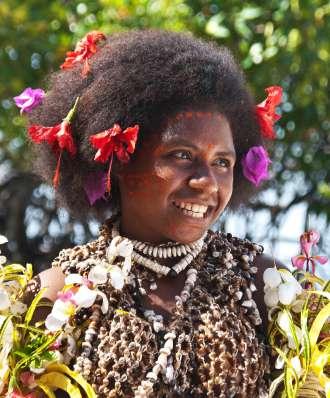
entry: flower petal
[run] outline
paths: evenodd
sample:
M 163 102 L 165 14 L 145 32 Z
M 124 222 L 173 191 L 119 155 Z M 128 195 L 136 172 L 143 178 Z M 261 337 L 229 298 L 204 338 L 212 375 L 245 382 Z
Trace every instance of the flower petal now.
M 11 302 L 8 294 L 6 290 L 2 288 L 0 288 L 0 311 L 4 311 L 8 310 L 11 304 Z
M 4 244 L 8 242 L 8 240 L 4 235 L 0 235 L 0 245 Z
M 122 240 L 117 246 L 118 255 L 125 257 L 131 256 L 133 249 L 133 245 L 129 239 L 126 238 Z
M 121 290 L 123 287 L 125 282 L 124 275 L 120 267 L 116 266 L 112 266 L 110 270 L 110 279 L 112 286 L 116 289 Z
M 53 306 L 51 314 L 54 317 L 61 321 L 66 322 L 75 312 L 75 306 L 69 301 L 56 300 Z
M 106 268 L 102 265 L 95 265 L 90 271 L 88 275 L 88 280 L 89 280 L 95 284 L 97 285 L 106 283 L 108 278 L 108 273 Z
M 246 154 L 242 159 L 241 163 L 244 176 L 251 182 L 256 186 L 259 186 L 262 181 L 268 179 L 268 167 L 271 162 L 267 152 L 263 146 L 255 146 L 250 148 Z
M 328 258 L 325 256 L 315 255 L 317 256 L 313 256 L 312 258 L 319 263 L 323 265 L 328 262 Z
M 89 289 L 86 285 L 82 285 L 77 292 L 74 297 L 74 299 L 77 305 L 82 308 L 87 308 L 91 307 L 94 303 L 96 299 L 98 293 L 94 290 Z
M 304 255 L 298 255 L 291 258 L 292 264 L 294 266 L 299 269 L 303 269 L 305 263 L 307 259 Z
M 275 288 L 276 287 L 282 282 L 281 275 L 278 270 L 274 267 L 275 268 L 268 268 L 264 271 L 263 276 L 263 280 L 265 284 L 271 288 Z
M 102 301 L 101 310 L 103 314 L 106 314 L 108 312 L 109 308 L 109 302 L 107 297 L 106 294 L 99 290 L 97 290 L 97 294 L 102 297 Z
M 107 175 L 105 172 L 101 171 L 95 171 L 97 172 L 89 173 L 87 177 L 84 184 L 84 189 L 86 193 L 89 202 L 91 206 L 98 200 L 105 197 L 104 196 L 106 191 L 106 181 Z
M 45 322 L 45 326 L 49 331 L 54 332 L 55 332 L 61 329 L 62 325 L 63 326 L 65 322 L 66 321 L 60 320 L 52 315 L 53 314 L 49 314 L 46 319 Z
M 295 301 L 296 297 L 296 286 L 290 282 L 286 282 L 286 283 L 281 284 L 278 289 L 278 293 L 279 299 L 280 302 L 285 305 L 289 305 Z
M 264 301 L 267 307 L 274 307 L 278 304 L 279 298 L 278 293 L 278 289 L 276 288 L 272 289 L 267 289 L 264 296 Z
M 65 285 L 82 284 L 84 283 L 84 279 L 83 278 L 80 274 L 74 273 L 73 273 L 66 276 L 65 281 Z

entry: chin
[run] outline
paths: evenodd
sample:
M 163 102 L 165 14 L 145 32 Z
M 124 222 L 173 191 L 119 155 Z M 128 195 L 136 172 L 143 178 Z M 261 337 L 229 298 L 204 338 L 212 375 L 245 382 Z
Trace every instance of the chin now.
M 180 227 L 178 224 L 176 227 L 175 233 L 173 230 L 172 233 L 167 237 L 173 241 L 178 242 L 184 244 L 189 244 L 201 238 L 204 234 L 209 228 L 204 229 L 198 228 L 194 228 L 187 226 Z

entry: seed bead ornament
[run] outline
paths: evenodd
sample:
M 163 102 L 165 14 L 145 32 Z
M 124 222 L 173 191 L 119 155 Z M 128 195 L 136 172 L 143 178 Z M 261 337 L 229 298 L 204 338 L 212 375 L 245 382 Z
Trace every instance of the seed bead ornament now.
M 254 277 L 256 269 L 253 265 L 254 257 L 262 252 L 262 248 L 248 241 L 235 238 L 230 235 L 208 231 L 201 249 L 185 268 L 185 282 L 181 293 L 175 297 L 175 306 L 168 321 L 151 309 L 143 306 L 143 297 L 161 274 L 133 258 L 130 275 L 122 290 L 115 289 L 109 282 L 97 287 L 107 295 L 109 302 L 109 311 L 103 315 L 100 310 L 100 303 L 96 302 L 92 307 L 77 313 L 75 317 L 77 344 L 77 355 L 71 364 L 75 370 L 79 370 L 91 384 L 100 398 L 131 397 L 139 398 L 202 397 L 267 397 L 267 375 L 269 371 L 268 356 L 258 326 L 261 320 L 253 295 L 255 290 Z M 97 261 L 104 261 L 107 249 L 115 233 L 114 223 L 119 220 L 115 218 L 103 224 L 98 240 L 85 245 L 63 250 L 53 262 L 53 266 L 60 266 L 65 274 L 78 273 L 86 277 Z M 140 250 L 138 244 L 133 242 L 134 252 Z

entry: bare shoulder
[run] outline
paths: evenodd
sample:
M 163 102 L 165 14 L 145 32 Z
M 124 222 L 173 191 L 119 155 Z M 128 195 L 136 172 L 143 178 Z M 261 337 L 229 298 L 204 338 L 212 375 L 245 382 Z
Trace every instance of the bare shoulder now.
M 65 276 L 60 267 L 53 267 L 55 268 L 50 268 L 44 271 L 39 274 L 41 288 L 46 288 L 45 293 L 45 297 L 52 301 L 56 301 L 57 293 L 64 287 L 65 281 Z
M 43 298 L 53 302 L 56 300 L 57 294 L 64 286 L 64 282 L 65 276 L 59 266 L 54 268 L 50 268 L 38 274 L 28 283 L 27 288 L 24 295 L 24 301 L 28 304 L 32 301 L 35 296 L 41 289 L 46 288 L 43 294 Z
M 274 266 L 275 263 L 277 267 L 288 269 L 285 265 L 278 260 L 266 254 L 261 254 L 256 256 L 254 263 L 258 270 L 256 274 L 256 278 L 255 282 L 256 284 L 257 290 L 254 295 L 255 300 L 259 310 L 263 323 L 263 327 L 266 332 L 268 324 L 267 317 L 267 308 L 264 301 L 264 289 L 263 274 L 266 269 Z

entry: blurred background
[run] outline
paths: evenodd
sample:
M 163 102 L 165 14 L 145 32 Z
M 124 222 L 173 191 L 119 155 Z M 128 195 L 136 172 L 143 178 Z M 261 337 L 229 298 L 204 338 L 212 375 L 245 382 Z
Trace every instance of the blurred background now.
M 265 250 L 289 265 L 291 256 L 299 254 L 298 238 L 305 229 L 314 228 L 321 232 L 320 252 L 330 255 L 330 127 L 329 104 L 330 39 L 330 3 L 325 0 L 216 1 L 200 0 L 98 0 L 73 1 L 57 0 L 1 0 L 0 5 L 0 233 L 8 237 L 10 243 L 4 248 L 10 260 L 18 262 L 31 262 L 39 269 L 47 267 L 61 248 L 83 243 L 97 235 L 99 225 L 87 215 L 85 223 L 79 223 L 70 217 L 66 211 L 56 206 L 53 189 L 43 184 L 30 173 L 30 154 L 26 138 L 25 123 L 12 99 L 27 87 L 47 89 L 47 73 L 58 69 L 66 54 L 85 33 L 91 30 L 100 30 L 107 34 L 135 28 L 157 28 L 187 32 L 229 47 L 244 70 L 251 90 L 259 103 L 266 97 L 265 86 L 280 85 L 284 88 L 284 100 L 279 110 L 283 117 L 277 124 L 277 140 L 271 143 L 272 173 L 262 192 L 240 213 L 223 215 L 220 221 L 220 228 L 242 237 L 246 236 L 265 245 Z

